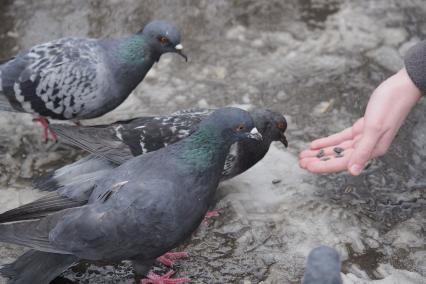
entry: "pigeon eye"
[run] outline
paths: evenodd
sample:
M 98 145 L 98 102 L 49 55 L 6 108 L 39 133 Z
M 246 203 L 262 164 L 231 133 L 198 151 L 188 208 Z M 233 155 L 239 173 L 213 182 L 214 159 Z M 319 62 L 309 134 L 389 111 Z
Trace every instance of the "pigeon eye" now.
M 161 44 L 165 44 L 169 43 L 169 39 L 168 38 L 164 36 L 160 36 L 158 39 L 158 40 Z
M 285 124 L 283 122 L 279 122 L 278 124 L 277 122 L 277 128 L 281 130 L 284 130 L 285 128 Z
M 237 132 L 241 131 L 245 129 L 245 125 L 243 124 L 241 124 L 237 126 L 236 130 Z

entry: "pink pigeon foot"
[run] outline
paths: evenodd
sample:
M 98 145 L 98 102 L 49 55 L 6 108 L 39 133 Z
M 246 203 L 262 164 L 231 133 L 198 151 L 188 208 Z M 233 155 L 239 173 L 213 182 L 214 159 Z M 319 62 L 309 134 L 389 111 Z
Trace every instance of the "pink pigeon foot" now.
M 57 135 L 49 129 L 49 120 L 44 117 L 39 117 L 32 120 L 38 122 L 42 125 L 43 129 L 43 136 L 46 142 L 48 140 L 49 136 L 49 131 L 54 142 L 58 141 L 57 140 Z
M 141 284 L 176 284 L 185 283 L 190 281 L 190 279 L 185 277 L 181 278 L 169 278 L 176 272 L 172 270 L 170 270 L 170 271 L 163 275 L 158 275 L 152 272 L 149 272 L 146 279 L 141 279 Z
M 213 211 L 208 211 L 205 216 L 203 222 L 202 220 L 202 224 L 207 226 L 209 225 L 208 220 L 209 219 L 214 217 L 218 217 L 219 215 L 218 211 L 216 210 L 211 210 Z
M 175 260 L 182 258 L 188 257 L 188 253 L 186 252 L 169 252 L 157 258 L 157 261 L 163 264 L 168 267 L 172 267 L 174 264 Z

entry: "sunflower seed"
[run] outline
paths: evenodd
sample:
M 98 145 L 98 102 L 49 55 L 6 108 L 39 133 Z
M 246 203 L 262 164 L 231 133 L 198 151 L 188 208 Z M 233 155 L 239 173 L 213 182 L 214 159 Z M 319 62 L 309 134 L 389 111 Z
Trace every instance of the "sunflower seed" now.
M 319 158 L 323 157 L 325 154 L 324 150 L 322 149 L 317 153 L 316 157 Z

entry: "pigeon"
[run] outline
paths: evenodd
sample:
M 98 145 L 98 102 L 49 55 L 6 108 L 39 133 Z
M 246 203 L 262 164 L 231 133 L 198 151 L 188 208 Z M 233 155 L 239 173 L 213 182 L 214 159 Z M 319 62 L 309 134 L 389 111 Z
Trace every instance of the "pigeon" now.
M 168 116 L 141 117 L 125 121 L 116 122 L 110 125 L 88 126 L 77 126 L 53 124 L 50 126 L 63 142 L 82 148 L 92 154 L 73 164 L 66 166 L 35 179 L 33 184 L 36 189 L 51 191 L 66 185 L 81 186 L 88 186 L 87 182 L 107 173 L 111 169 L 135 156 L 142 155 L 174 143 L 188 136 L 204 118 L 214 111 L 210 109 L 194 109 L 180 111 Z M 221 180 L 229 179 L 249 169 L 265 156 L 272 141 L 279 141 L 287 147 L 288 143 L 284 133 L 287 127 L 286 120 L 282 114 L 265 109 L 258 109 L 250 112 L 256 127 L 264 138 L 260 141 L 240 141 L 232 145 L 227 157 Z
M 319 246 L 311 251 L 308 257 L 306 265 L 305 272 L 304 276 L 302 280 L 302 284 L 343 284 L 340 273 L 341 269 L 341 264 L 340 257 L 337 251 L 327 246 Z
M 48 283 L 66 268 L 80 260 L 110 262 L 131 260 L 137 275 L 146 275 L 155 259 L 183 242 L 199 226 L 211 203 L 219 182 L 227 154 L 231 145 L 237 141 L 252 139 L 261 140 L 262 136 L 257 130 L 248 112 L 240 109 L 227 107 L 217 110 L 199 124 L 196 130 L 188 137 L 167 147 L 131 159 L 116 168 L 106 176 L 96 181 L 93 187 L 86 191 L 68 192 L 66 188 L 52 192 L 36 201 L 0 214 L 0 241 L 29 247 L 31 251 L 18 258 L 16 262 L 5 266 L 0 270 L 0 274 L 10 278 L 9 283 Z M 170 272 L 163 276 L 153 277 L 147 282 L 164 283 L 180 283 L 170 278 Z
M 98 117 L 114 109 L 122 103 L 143 79 L 154 63 L 158 61 L 163 53 L 173 52 L 179 54 L 187 60 L 187 56 L 183 53 L 179 30 L 173 25 L 164 21 L 155 20 L 147 24 L 142 30 L 131 36 L 115 39 L 64 38 L 37 45 L 24 51 L 0 64 L 0 110 L 7 111 L 30 113 L 40 117 L 36 119 L 43 125 L 45 139 L 48 134 L 48 118 L 62 120 L 71 120 L 75 121 Z

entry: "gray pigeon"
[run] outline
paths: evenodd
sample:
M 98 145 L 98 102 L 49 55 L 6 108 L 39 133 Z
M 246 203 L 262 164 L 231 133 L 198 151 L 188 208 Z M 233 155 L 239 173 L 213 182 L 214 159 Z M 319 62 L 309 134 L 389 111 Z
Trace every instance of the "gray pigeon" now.
M 111 169 L 135 156 L 157 150 L 187 137 L 200 121 L 214 111 L 209 109 L 195 109 L 177 112 L 169 116 L 147 117 L 141 117 L 130 120 L 117 122 L 110 125 L 89 126 L 85 127 L 65 125 L 51 125 L 52 130 L 66 143 L 79 147 L 93 154 L 73 164 L 64 167 L 34 180 L 34 187 L 43 190 L 52 190 L 69 184 L 78 187 L 82 184 L 86 187 L 89 179 L 94 179 L 107 173 Z M 240 141 L 232 145 L 227 157 L 222 175 L 222 181 L 231 178 L 245 171 L 262 159 L 269 149 L 271 142 L 280 140 L 287 148 L 287 141 L 284 133 L 287 127 L 286 119 L 280 114 L 266 109 L 260 109 L 250 112 L 256 127 L 263 136 L 263 141 L 250 140 L 246 141 Z
M 132 261 L 138 275 L 145 275 L 156 258 L 180 244 L 184 240 L 199 226 L 210 205 L 218 185 L 229 148 L 236 141 L 261 138 L 248 112 L 235 108 L 223 108 L 214 112 L 199 124 L 198 128 L 188 137 L 170 146 L 131 159 L 112 171 L 106 176 L 96 181 L 93 187 L 86 191 L 70 192 L 65 188 L 52 192 L 36 201 L 0 215 L 0 241 L 26 246 L 33 250 L 20 257 L 17 261 L 2 268 L 1 273 L 12 278 L 8 283 L 47 283 L 72 264 L 80 260 L 115 262 L 127 259 Z
M 343 284 L 340 273 L 341 269 L 341 264 L 340 257 L 337 251 L 332 248 L 325 246 L 321 246 L 312 250 L 309 255 L 307 260 L 304 277 L 303 276 L 302 284 Z
M 180 42 L 180 34 L 175 26 L 164 21 L 152 21 L 136 34 L 124 38 L 112 39 L 64 38 L 37 45 L 0 64 L 0 110 L 31 113 L 41 117 L 40 122 L 46 127 L 48 118 L 63 120 L 78 120 L 98 117 L 114 109 L 122 103 L 143 79 L 154 63 L 159 60 L 162 53 L 175 52 L 188 59 L 182 52 L 182 46 Z

